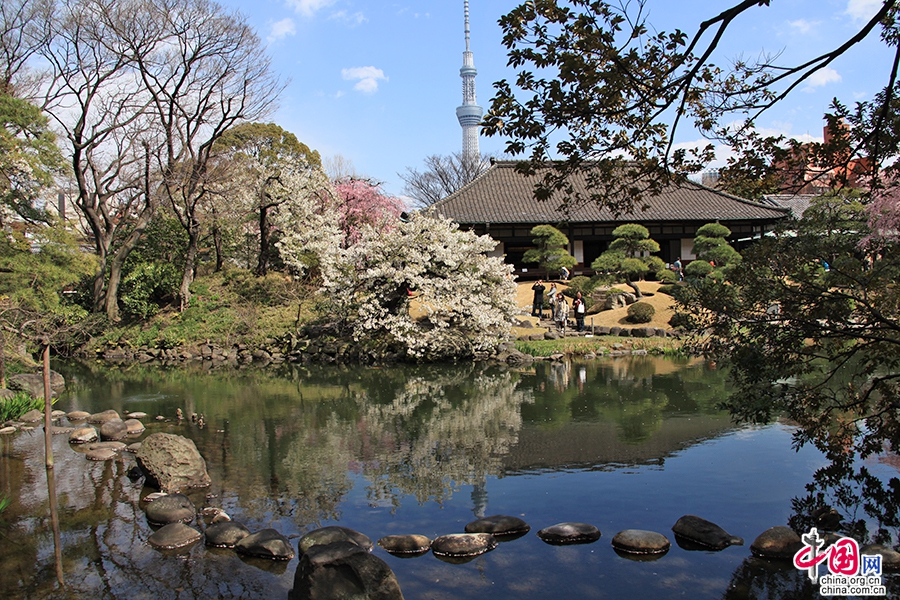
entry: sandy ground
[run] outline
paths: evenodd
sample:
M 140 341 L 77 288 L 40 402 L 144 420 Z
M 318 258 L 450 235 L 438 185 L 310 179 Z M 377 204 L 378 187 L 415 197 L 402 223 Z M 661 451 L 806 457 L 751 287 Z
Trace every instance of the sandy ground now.
M 651 282 L 643 281 L 638 283 L 639 289 L 646 295 L 641 301 L 653 305 L 656 311 L 652 321 L 645 325 L 654 327 L 667 329 L 671 327 L 668 322 L 674 313 L 674 307 L 675 303 L 672 297 L 665 294 L 655 293 L 660 285 L 658 282 Z M 585 324 L 590 326 L 592 318 L 594 326 L 627 326 L 632 327 L 637 326 L 627 320 L 627 308 L 604 311 L 591 315 L 586 315 Z M 517 302 L 524 312 L 519 318 L 529 320 L 536 324 L 538 319 L 530 316 L 534 291 L 530 290 L 534 282 L 518 283 Z M 617 287 L 625 291 L 631 291 L 629 287 L 624 285 L 618 285 Z M 571 307 L 571 299 L 568 300 Z

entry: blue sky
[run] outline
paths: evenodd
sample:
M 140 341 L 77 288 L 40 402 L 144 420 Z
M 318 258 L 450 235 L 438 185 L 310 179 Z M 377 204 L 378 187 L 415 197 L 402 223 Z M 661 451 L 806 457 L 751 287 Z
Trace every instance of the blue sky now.
M 462 99 L 459 72 L 464 48 L 463 1 L 349 0 L 222 0 L 225 5 L 244 13 L 267 45 L 276 71 L 289 82 L 282 96 L 279 109 L 269 118 L 327 157 L 339 155 L 353 164 L 357 173 L 382 182 L 386 192 L 400 196 L 403 185 L 399 175 L 409 167 L 420 168 L 426 155 L 451 153 L 461 149 L 461 131 L 454 112 Z M 782 63 L 813 56 L 848 35 L 881 6 L 880 0 L 771 0 L 771 7 L 758 7 L 735 25 L 722 49 L 721 58 L 756 57 L 761 51 L 782 53 Z M 893 53 L 875 37 L 838 61 L 813 82 L 796 91 L 774 111 L 756 123 L 760 128 L 801 138 L 821 138 L 824 113 L 834 96 L 847 103 L 869 99 L 887 82 Z M 476 82 L 479 105 L 488 108 L 494 80 L 512 79 L 497 19 L 520 3 L 514 0 L 470 0 L 471 45 L 478 74 Z M 693 31 L 700 22 L 737 2 L 716 0 L 647 0 L 650 21 L 656 29 Z M 500 155 L 505 145 L 501 139 L 481 137 L 481 151 Z M 700 138 L 687 129 L 678 136 L 685 144 Z

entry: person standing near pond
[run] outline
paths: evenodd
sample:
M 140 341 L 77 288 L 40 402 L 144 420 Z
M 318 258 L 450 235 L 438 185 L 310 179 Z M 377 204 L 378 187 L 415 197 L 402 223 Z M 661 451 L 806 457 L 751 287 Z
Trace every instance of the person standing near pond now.
M 576 324 L 578 333 L 584 331 L 584 321 L 586 309 L 586 305 L 581 293 L 579 290 L 573 302 L 572 308 L 575 315 Z
M 553 319 L 555 314 L 556 300 L 557 292 L 558 294 L 556 283 L 552 283 L 549 291 L 548 300 L 550 313 L 549 318 Z
M 565 328 L 569 311 L 569 306 L 562 293 L 556 295 L 555 319 L 558 329 L 565 331 Z
M 534 294 L 532 311 L 531 316 L 541 317 L 542 316 L 545 287 L 542 280 L 538 280 L 532 287 Z

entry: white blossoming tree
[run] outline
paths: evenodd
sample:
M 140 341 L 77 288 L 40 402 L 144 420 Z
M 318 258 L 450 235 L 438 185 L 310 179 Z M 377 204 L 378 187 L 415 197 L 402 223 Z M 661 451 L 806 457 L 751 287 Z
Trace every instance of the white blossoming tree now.
M 428 361 L 468 357 L 477 351 L 488 349 L 508 334 L 516 307 L 512 268 L 499 257 L 487 256 L 496 244 L 491 238 L 460 230 L 452 221 L 417 212 L 406 222 L 399 222 L 393 229 L 365 227 L 358 242 L 347 248 L 319 246 L 317 261 L 322 274 L 322 308 L 336 317 L 357 342 L 373 349 L 397 351 L 412 359 Z M 289 264 L 309 253 L 309 246 L 303 247 L 299 232 L 282 241 L 282 255 Z M 415 303 L 416 310 L 411 313 L 411 303 Z

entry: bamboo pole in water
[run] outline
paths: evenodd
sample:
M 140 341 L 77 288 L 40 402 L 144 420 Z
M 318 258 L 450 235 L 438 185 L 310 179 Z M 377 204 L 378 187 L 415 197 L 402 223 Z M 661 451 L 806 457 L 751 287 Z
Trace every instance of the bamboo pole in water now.
M 54 543 L 57 580 L 60 586 L 65 587 L 62 565 L 61 544 L 61 537 L 55 485 L 53 452 L 52 447 L 51 416 L 52 403 L 51 398 L 49 352 L 49 340 L 42 340 L 43 350 L 42 356 L 43 362 L 44 414 L 45 462 L 48 486 L 48 498 L 50 509 Z

